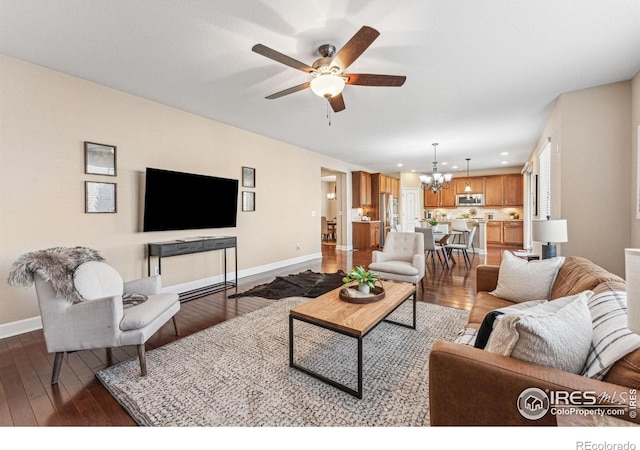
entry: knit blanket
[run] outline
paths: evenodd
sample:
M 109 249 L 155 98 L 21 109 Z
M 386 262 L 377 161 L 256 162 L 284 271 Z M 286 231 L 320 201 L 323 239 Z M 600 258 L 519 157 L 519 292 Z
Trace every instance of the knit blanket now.
M 76 268 L 84 262 L 93 261 L 104 261 L 103 257 L 95 250 L 83 247 L 56 247 L 23 254 L 12 264 L 8 278 L 8 283 L 12 286 L 22 286 L 27 287 L 33 285 L 35 273 L 50 282 L 58 297 L 64 298 L 76 303 L 85 301 L 76 290 L 74 283 L 74 275 Z

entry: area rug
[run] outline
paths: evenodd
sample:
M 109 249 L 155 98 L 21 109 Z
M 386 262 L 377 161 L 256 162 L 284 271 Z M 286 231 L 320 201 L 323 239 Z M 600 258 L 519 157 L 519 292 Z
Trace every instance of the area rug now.
M 364 338 L 363 399 L 358 399 L 288 366 L 288 310 L 309 299 L 289 298 L 147 352 L 148 376 L 140 377 L 137 358 L 100 371 L 96 376 L 139 425 L 150 426 L 294 427 L 311 426 L 318 427 L 427 426 L 429 422 L 428 358 L 431 347 L 438 340 L 452 340 L 466 323 L 468 311 L 419 302 L 417 306 L 417 331 L 383 322 Z M 298 363 L 353 387 L 357 384 L 356 340 L 301 322 L 295 321 L 295 358 Z M 389 317 L 410 324 L 412 309 L 408 300 Z
M 281 299 L 291 297 L 298 297 L 315 298 L 342 285 L 342 278 L 347 275 L 341 271 L 334 273 L 317 273 L 307 269 L 306 271 L 286 276 L 278 276 L 276 279 L 269 283 L 257 286 L 245 292 L 231 295 L 228 298 L 237 298 L 250 296 L 271 299 Z

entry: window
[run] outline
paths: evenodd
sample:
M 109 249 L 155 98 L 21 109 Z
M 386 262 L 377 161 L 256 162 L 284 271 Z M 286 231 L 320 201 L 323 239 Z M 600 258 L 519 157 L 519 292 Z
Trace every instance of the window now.
M 538 218 L 543 219 L 551 215 L 551 167 L 550 146 L 550 142 L 548 142 L 540 153 L 539 156 L 539 178 L 540 182 L 539 187 L 539 207 Z

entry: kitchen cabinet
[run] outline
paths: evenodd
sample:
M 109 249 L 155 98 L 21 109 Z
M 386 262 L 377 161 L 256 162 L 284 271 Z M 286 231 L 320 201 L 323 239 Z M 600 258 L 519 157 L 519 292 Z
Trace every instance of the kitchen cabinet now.
M 359 208 L 372 205 L 372 195 L 371 174 L 360 171 L 352 172 L 352 208 Z
M 450 207 L 452 208 L 456 206 L 456 193 L 455 188 L 456 187 L 452 186 L 448 189 L 441 189 L 436 193 L 434 193 L 430 190 L 424 190 L 424 204 L 425 208 L 445 208 Z
M 491 221 L 487 222 L 486 231 L 486 238 L 487 244 L 496 244 L 515 245 L 522 246 L 523 242 L 523 222 L 518 220 L 508 220 L 504 221 Z
M 502 244 L 502 221 L 488 221 L 486 228 L 486 240 L 487 244 Z
M 365 250 L 378 248 L 380 244 L 380 221 L 364 221 L 360 222 L 352 222 L 353 245 L 354 249 Z
M 383 193 L 390 194 L 394 196 L 394 198 L 398 198 L 399 194 L 399 179 L 388 176 L 380 173 L 372 175 L 372 196 L 378 195 Z
M 455 186 L 455 190 L 457 194 L 464 194 L 466 185 L 468 180 L 471 188 L 471 193 L 475 193 L 480 194 L 485 192 L 485 177 L 469 177 L 468 179 L 466 177 L 462 178 L 454 178 Z
M 514 244 L 522 246 L 523 240 L 523 221 L 503 221 L 503 244 Z
M 511 174 L 509 175 L 489 176 L 485 178 L 485 206 L 523 206 L 523 177 L 518 174 Z

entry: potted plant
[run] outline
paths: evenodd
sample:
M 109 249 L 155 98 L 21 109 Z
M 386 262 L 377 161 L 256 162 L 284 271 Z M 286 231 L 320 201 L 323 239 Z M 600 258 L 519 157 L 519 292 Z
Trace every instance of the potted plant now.
M 514 219 L 516 215 L 516 212 L 515 211 L 511 211 L 510 213 L 509 211 L 509 215 L 511 219 Z
M 350 273 L 342 279 L 342 281 L 346 287 L 353 282 L 357 282 L 359 291 L 365 294 L 369 294 L 371 289 L 375 288 L 375 282 L 381 279 L 380 275 L 365 270 L 363 266 L 359 266 L 352 269 Z
M 431 226 L 434 232 L 437 231 L 438 225 L 438 221 L 436 218 L 432 218 L 428 220 L 428 222 Z
M 366 213 L 367 220 L 369 220 L 370 222 L 371 218 L 371 213 L 372 212 L 368 211 Z

